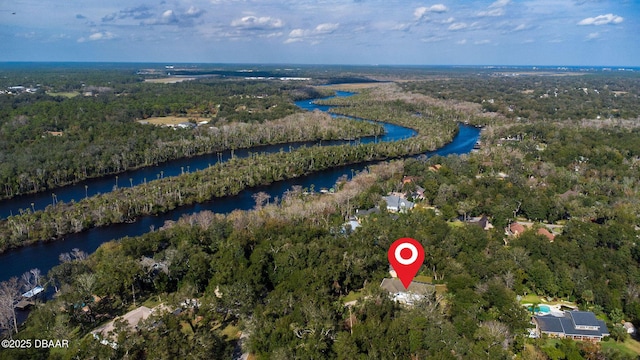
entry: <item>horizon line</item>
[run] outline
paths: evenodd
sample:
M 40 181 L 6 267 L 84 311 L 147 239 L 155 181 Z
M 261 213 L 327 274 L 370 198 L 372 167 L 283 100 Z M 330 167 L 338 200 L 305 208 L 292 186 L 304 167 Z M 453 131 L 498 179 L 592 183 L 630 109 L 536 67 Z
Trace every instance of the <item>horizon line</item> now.
M 579 65 L 557 64 L 550 65 L 532 64 L 427 64 L 376 64 L 354 63 L 331 63 L 327 64 L 317 63 L 297 63 L 275 62 L 194 62 L 141 61 L 87 61 L 71 60 L 67 61 L 55 60 L 51 61 L 29 60 L 0 60 L 0 64 L 82 64 L 144 64 L 173 65 L 179 64 L 190 65 L 246 65 L 277 66 L 282 65 L 305 66 L 349 66 L 372 67 L 448 67 L 471 68 L 534 68 L 538 67 L 547 68 L 601 68 L 622 69 L 627 68 L 640 69 L 640 65 Z

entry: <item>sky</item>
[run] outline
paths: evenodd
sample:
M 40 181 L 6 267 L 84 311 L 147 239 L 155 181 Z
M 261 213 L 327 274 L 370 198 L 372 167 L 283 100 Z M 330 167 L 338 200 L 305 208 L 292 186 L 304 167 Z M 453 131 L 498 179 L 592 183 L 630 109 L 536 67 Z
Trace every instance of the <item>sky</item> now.
M 0 0 L 0 61 L 80 61 L 187 63 L 267 63 L 312 64 L 413 65 L 550 65 L 595 66 L 640 66 L 640 0 L 472 0 L 466 1 L 344 0 L 83 0 Z

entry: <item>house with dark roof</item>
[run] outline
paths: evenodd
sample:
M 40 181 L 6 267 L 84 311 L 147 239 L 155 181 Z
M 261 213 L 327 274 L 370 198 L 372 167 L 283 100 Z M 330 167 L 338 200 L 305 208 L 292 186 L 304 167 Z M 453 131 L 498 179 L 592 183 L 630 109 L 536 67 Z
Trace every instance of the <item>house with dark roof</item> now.
M 354 216 L 356 220 L 360 221 L 365 217 L 372 214 L 376 214 L 380 213 L 380 209 L 375 207 L 367 210 L 364 210 L 356 209 L 355 214 Z
M 538 335 L 546 334 L 552 337 L 566 338 L 570 338 L 574 340 L 578 340 L 598 342 L 604 337 L 610 335 L 607 327 L 603 320 L 598 320 L 592 312 L 584 311 L 565 311 L 563 317 L 558 317 L 550 315 L 533 316 L 533 322 L 536 326 L 535 330 Z
M 386 203 L 388 211 L 393 212 L 404 212 L 413 208 L 415 204 L 408 200 L 396 195 L 390 195 L 388 196 L 384 196 L 383 199 Z
M 480 217 L 473 217 L 468 219 L 467 222 L 469 224 L 476 225 L 480 226 L 483 230 L 489 230 L 493 228 L 493 226 L 486 215 L 484 215 Z

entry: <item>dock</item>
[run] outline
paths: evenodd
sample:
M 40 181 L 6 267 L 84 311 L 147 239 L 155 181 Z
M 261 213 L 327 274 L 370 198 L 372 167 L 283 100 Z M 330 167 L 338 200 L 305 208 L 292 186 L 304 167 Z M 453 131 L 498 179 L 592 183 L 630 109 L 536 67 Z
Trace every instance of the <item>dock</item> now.
M 34 305 L 36 304 L 33 301 L 25 299 L 21 299 L 15 306 L 15 308 L 21 310 L 25 310 Z

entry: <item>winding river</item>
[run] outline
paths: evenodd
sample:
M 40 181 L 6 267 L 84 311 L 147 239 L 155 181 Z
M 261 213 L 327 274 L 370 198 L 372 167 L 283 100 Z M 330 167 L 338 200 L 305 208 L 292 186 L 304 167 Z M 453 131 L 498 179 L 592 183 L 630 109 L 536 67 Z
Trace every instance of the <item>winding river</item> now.
M 307 189 L 314 185 L 315 189 L 332 187 L 340 176 L 346 175 L 350 178 L 353 174 L 366 168 L 368 164 L 357 164 L 320 171 L 304 177 L 277 182 L 270 185 L 245 190 L 237 195 L 215 199 L 202 203 L 180 207 L 172 211 L 155 216 L 143 216 L 133 223 L 116 224 L 104 227 L 93 228 L 76 234 L 67 235 L 62 239 L 47 243 L 41 243 L 12 250 L 0 255 L 0 281 L 6 280 L 13 276 L 19 276 L 30 269 L 39 268 L 44 275 L 54 266 L 59 264 L 58 255 L 76 248 L 89 253 L 94 252 L 102 243 L 127 236 L 138 236 L 162 226 L 168 220 L 177 220 L 183 215 L 208 210 L 218 213 L 229 213 L 235 209 L 246 210 L 254 208 L 255 202 L 252 196 L 261 191 L 268 193 L 273 198 L 280 197 L 295 184 Z M 214 164 L 220 160 L 225 161 L 232 155 L 227 151 L 221 154 L 210 154 L 167 162 L 154 167 L 150 167 L 118 174 L 119 186 L 129 186 L 152 180 L 159 176 L 175 176 L 184 171 L 196 171 Z M 116 176 L 93 179 L 74 185 L 54 190 L 58 201 L 78 200 L 99 193 L 111 192 L 116 183 Z M 434 155 L 465 154 L 470 152 L 479 138 L 480 129 L 470 126 L 460 125 L 460 130 L 452 142 L 437 150 L 426 154 L 428 156 Z M 41 209 L 52 203 L 52 193 L 40 193 L 0 202 L 0 216 L 5 217 L 19 209 L 31 208 Z M 395 141 L 408 138 L 416 134 L 414 130 L 390 124 L 383 124 L 386 132 L 383 136 L 359 139 L 360 142 Z M 292 144 L 269 146 L 244 150 L 236 150 L 233 156 L 247 156 L 252 152 L 277 152 L 283 149 L 293 149 L 310 143 L 297 143 Z M 316 105 L 310 100 L 295 102 L 298 106 L 307 110 L 329 111 L 329 107 Z M 338 92 L 336 96 L 350 96 L 349 92 Z M 322 146 L 344 142 L 323 142 Z

